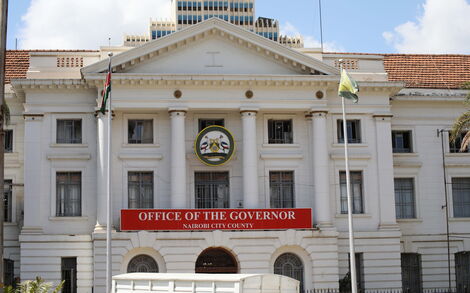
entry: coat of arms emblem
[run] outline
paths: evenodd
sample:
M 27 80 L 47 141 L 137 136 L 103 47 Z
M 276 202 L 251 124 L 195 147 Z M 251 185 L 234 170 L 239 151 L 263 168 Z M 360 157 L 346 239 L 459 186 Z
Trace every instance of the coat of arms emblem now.
M 222 165 L 230 160 L 235 150 L 235 143 L 232 135 L 227 129 L 221 126 L 213 125 L 204 129 L 197 135 L 194 146 L 197 157 L 205 164 L 211 166 L 217 166 Z

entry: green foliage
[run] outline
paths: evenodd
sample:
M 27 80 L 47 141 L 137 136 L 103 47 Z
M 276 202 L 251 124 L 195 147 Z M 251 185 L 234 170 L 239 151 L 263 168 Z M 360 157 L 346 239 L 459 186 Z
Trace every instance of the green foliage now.
M 461 143 L 460 150 L 462 152 L 466 150 L 470 143 L 470 111 L 467 111 L 458 117 L 455 121 L 450 132 L 450 136 L 449 138 L 452 143 L 455 143 L 456 139 L 460 136 L 460 134 L 465 132 L 466 134 Z M 469 90 L 465 98 L 465 104 L 470 106 L 470 92 Z M 470 85 L 470 81 L 466 82 L 462 85 L 462 89 L 470 90 Z
M 10 110 L 8 104 L 6 102 L 5 97 L 3 97 L 3 101 L 1 106 L 0 109 L 0 114 L 3 118 L 6 124 L 8 125 L 10 121 Z
M 45 282 L 41 277 L 36 277 L 36 279 L 34 280 L 30 280 L 20 283 L 16 289 L 10 286 L 6 288 L 5 288 L 4 292 L 7 293 L 58 293 L 61 289 L 64 283 L 64 281 L 63 281 L 56 287 L 54 289 L 52 283 Z

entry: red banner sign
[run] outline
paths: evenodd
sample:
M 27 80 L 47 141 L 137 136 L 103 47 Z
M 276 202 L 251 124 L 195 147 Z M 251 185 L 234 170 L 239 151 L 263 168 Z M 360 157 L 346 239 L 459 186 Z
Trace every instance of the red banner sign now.
M 312 229 L 312 213 L 310 208 L 302 208 L 300 209 L 203 209 L 181 210 L 157 210 L 153 209 L 143 210 L 135 209 L 121 210 L 121 231 L 136 231 L 145 230 L 149 231 L 194 230 L 271 230 L 294 229 Z

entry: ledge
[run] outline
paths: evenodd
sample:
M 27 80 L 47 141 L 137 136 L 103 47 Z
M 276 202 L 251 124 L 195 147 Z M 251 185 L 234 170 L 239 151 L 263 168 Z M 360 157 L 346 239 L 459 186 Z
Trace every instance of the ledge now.
M 372 215 L 368 213 L 364 213 L 362 214 L 352 214 L 353 218 L 371 218 L 372 216 Z M 345 220 L 348 216 L 348 214 L 336 214 L 335 217 L 338 218 L 345 218 Z
M 52 143 L 51 145 L 50 143 L 50 148 L 88 148 L 88 144 L 60 144 Z
M 470 217 L 450 217 L 449 220 L 449 222 L 470 222 Z
M 303 159 L 304 155 L 300 152 L 291 153 L 283 152 L 271 153 L 273 152 L 261 152 L 260 154 L 260 158 L 265 160 L 268 159 Z
M 368 152 L 354 152 L 349 151 L 348 155 L 350 160 L 367 160 L 371 159 L 372 155 Z M 334 150 L 336 151 L 332 151 L 330 154 L 331 159 L 336 160 L 344 160 L 345 158 L 344 150 Z
M 91 158 L 91 154 L 87 153 L 89 154 L 48 154 L 46 155 L 48 160 L 90 160 Z
M 136 148 L 141 149 L 150 148 L 155 149 L 153 148 L 158 148 L 161 146 L 158 144 L 133 144 L 125 143 L 120 146 L 123 148 L 129 149 Z
M 119 159 L 124 160 L 161 160 L 163 159 L 163 155 L 162 154 L 150 153 L 120 153 L 118 156 Z
M 398 224 L 405 223 L 422 223 L 423 221 L 423 219 L 421 218 L 408 218 L 406 219 L 396 219 L 396 220 Z
M 263 146 L 261 147 L 265 148 L 269 148 L 274 149 L 272 148 L 287 149 L 299 149 L 300 147 L 300 145 L 298 144 L 271 144 L 265 143 L 261 145 Z
M 49 217 L 49 220 L 52 221 L 88 221 L 88 217 L 86 216 L 78 216 L 76 217 Z

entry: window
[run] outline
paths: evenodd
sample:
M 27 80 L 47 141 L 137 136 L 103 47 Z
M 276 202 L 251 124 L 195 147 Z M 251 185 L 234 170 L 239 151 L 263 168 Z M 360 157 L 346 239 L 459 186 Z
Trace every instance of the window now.
M 421 258 L 419 254 L 415 253 L 401 253 L 401 259 L 402 281 L 403 293 L 418 293 L 422 292 L 421 269 Z
M 128 120 L 128 144 L 153 144 L 153 119 L 148 119 L 146 120 Z
M 5 286 L 9 286 L 16 287 L 14 275 L 14 261 L 10 259 L 4 259 L 4 284 Z
M 347 128 L 348 139 L 348 143 L 361 143 L 361 141 L 360 120 L 347 120 L 346 124 Z M 338 143 L 344 143 L 344 137 L 343 120 L 337 120 L 337 127 Z
M 151 273 L 158 273 L 159 271 L 158 265 L 156 261 L 151 257 L 147 255 L 139 255 L 135 257 L 129 262 L 127 269 L 127 273 L 136 273 L 140 272 Z
M 79 119 L 61 119 L 57 121 L 57 129 L 56 142 L 59 144 L 82 144 L 82 121 Z
M 462 132 L 455 140 L 454 142 L 449 141 L 449 149 L 450 153 L 459 153 L 460 151 L 462 141 L 466 134 L 466 132 Z M 464 152 L 468 152 L 470 151 L 468 147 L 464 150 Z
M 202 209 L 215 208 L 229 208 L 229 172 L 195 172 L 195 198 L 196 202 L 195 204 L 196 208 Z
M 224 119 L 199 119 L 199 132 L 203 130 L 204 129 L 209 126 L 216 125 L 224 127 Z
M 81 172 L 57 172 L 56 177 L 56 216 L 61 217 L 68 217 L 81 216 Z
M 363 257 L 363 253 L 355 253 L 356 278 L 358 292 L 364 292 L 364 274 Z M 348 272 L 345 277 L 341 280 L 339 286 L 340 292 L 351 292 L 351 267 L 350 254 L 348 254 Z
M 13 130 L 4 130 L 4 151 L 5 153 L 9 153 L 13 152 Z
M 132 209 L 135 208 L 143 208 L 141 209 L 150 208 L 154 208 L 153 195 L 154 186 L 153 181 L 153 172 L 128 172 L 128 208 Z
M 460 252 L 455 254 L 455 264 L 456 278 L 456 282 L 457 292 L 468 292 L 468 291 L 470 287 L 470 251 L 463 251 L 465 252 Z
M 295 208 L 294 189 L 294 171 L 272 171 L 269 173 L 270 185 L 270 204 L 271 208 Z
M 361 171 L 350 171 L 351 196 L 353 201 L 353 214 L 360 214 L 364 212 L 363 208 L 362 183 L 363 180 Z M 348 213 L 347 193 L 346 184 L 346 171 L 340 171 L 340 183 L 341 205 L 341 213 L 344 214 Z
M 4 221 L 7 222 L 12 222 L 12 180 L 4 180 Z
M 452 178 L 452 187 L 453 209 L 454 217 L 470 217 L 470 178 L 468 177 L 466 178 Z
M 284 253 L 277 258 L 274 264 L 274 274 L 282 275 L 285 276 L 290 277 L 299 281 L 300 283 L 300 292 L 304 292 L 304 266 L 300 258 L 296 255 L 292 253 Z
M 280 120 L 268 119 L 268 144 L 293 144 L 293 137 L 292 120 Z
M 61 292 L 64 293 L 76 293 L 77 291 L 77 261 L 76 257 L 69 257 L 65 258 L 62 258 L 61 263 L 61 277 L 64 282 L 63 287 Z
M 396 219 L 416 218 L 415 205 L 414 178 L 395 178 L 394 182 L 395 190 Z
M 412 132 L 410 131 L 392 131 L 392 144 L 393 152 L 396 153 L 411 153 L 412 151 Z

